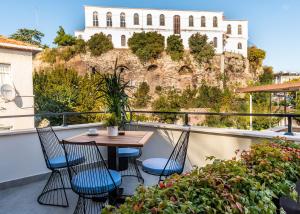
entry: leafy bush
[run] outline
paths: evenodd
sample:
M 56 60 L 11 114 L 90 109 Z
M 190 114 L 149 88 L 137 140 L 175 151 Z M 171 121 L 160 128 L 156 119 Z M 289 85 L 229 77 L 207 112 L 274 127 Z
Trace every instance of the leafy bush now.
M 193 56 L 198 63 L 200 64 L 204 62 L 208 62 L 211 58 L 212 59 L 215 54 L 214 48 L 211 43 L 210 45 L 208 42 L 208 39 L 206 35 L 202 35 L 199 33 L 195 33 L 197 34 L 193 34 L 189 39 L 189 43 L 190 51 Z
M 260 49 L 255 46 L 253 46 L 248 48 L 248 59 L 251 65 L 254 69 L 256 69 L 261 66 L 262 66 L 263 60 L 264 60 L 266 56 L 266 52 L 264 50 Z
M 134 107 L 137 108 L 146 108 L 150 102 L 151 98 L 150 94 L 149 96 L 150 89 L 149 85 L 145 82 L 142 82 L 139 86 L 136 91 L 133 95 L 134 98 L 133 103 Z
M 184 48 L 181 37 L 180 36 L 172 35 L 167 38 L 167 50 L 166 48 L 167 53 L 171 56 L 172 60 L 177 61 L 181 60 L 183 57 L 184 52 Z
M 74 47 L 74 51 L 78 54 L 82 53 L 86 53 L 86 42 L 82 39 L 76 39 Z
M 263 214 L 276 213 L 276 205 L 273 200 L 282 195 L 291 195 L 295 198 L 295 192 L 291 187 L 300 175 L 300 150 L 298 145 L 284 141 L 279 143 L 277 140 L 272 143 L 253 144 L 249 152 L 242 152 L 241 160 L 234 158 L 231 160 L 218 160 L 211 157 L 208 159 L 214 159 L 213 163 L 198 169 L 197 168 L 188 173 L 181 175 L 174 175 L 162 182 L 157 186 L 146 188 L 140 186 L 133 197 L 127 198 L 125 203 L 118 208 L 110 206 L 106 207 L 103 211 L 104 214 L 113 213 L 117 214 L 126 213 L 140 214 L 143 213 L 216 213 L 240 213 Z
M 111 41 L 106 35 L 102 33 L 97 33 L 99 34 L 94 34 L 87 43 L 87 47 L 88 46 L 90 51 L 93 56 L 98 56 L 102 55 L 102 54 L 107 52 L 112 49 L 113 49 L 113 45 Z
M 136 54 L 138 57 L 142 62 L 146 62 L 152 59 L 157 59 L 162 52 L 163 52 L 165 47 L 164 42 L 164 36 L 156 32 L 144 32 L 140 33 L 134 33 L 132 37 L 128 39 L 128 45 L 134 54 Z
M 55 39 L 54 40 L 54 44 L 57 44 L 59 46 L 71 46 L 75 44 L 76 40 L 77 39 L 73 36 L 69 34 L 66 34 L 64 28 L 61 26 L 60 25 L 58 32 L 57 30 L 57 35 Z
M 58 53 L 57 49 L 53 48 L 48 48 L 44 50 L 42 54 L 41 60 L 47 63 L 53 64 L 57 61 L 56 60 Z

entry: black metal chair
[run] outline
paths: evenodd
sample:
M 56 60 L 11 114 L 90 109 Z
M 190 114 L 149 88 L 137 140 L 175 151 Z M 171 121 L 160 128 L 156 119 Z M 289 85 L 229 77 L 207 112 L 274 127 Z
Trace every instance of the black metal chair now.
M 189 136 L 190 132 L 189 130 L 187 131 L 183 131 L 176 144 L 169 158 L 170 159 L 162 158 L 151 158 L 143 161 L 142 166 L 144 171 L 150 174 L 154 175 L 159 176 L 159 182 L 162 181 L 169 176 L 176 173 L 180 174 L 183 172 L 186 159 L 187 152 L 189 140 Z
M 280 197 L 280 205 L 284 210 L 287 214 L 299 214 L 300 212 L 300 205 L 299 201 L 297 202 L 287 197 Z
M 38 197 L 37 201 L 42 205 L 50 205 L 55 206 L 68 207 L 69 205 L 65 189 L 70 189 L 70 187 L 66 169 L 67 165 L 64 152 L 59 140 L 57 136 L 51 127 L 46 127 L 44 128 L 36 128 L 39 138 L 47 168 L 51 170 L 52 172 L 46 184 L 41 193 Z M 73 156 L 72 163 L 71 161 L 72 166 L 81 163 L 84 158 Z
M 109 170 L 101 154 L 99 149 L 94 141 L 90 142 L 78 143 L 63 141 L 63 147 L 64 149 L 68 167 L 68 173 L 72 190 L 79 195 L 78 202 L 74 213 L 101 213 L 101 210 L 108 201 L 113 204 L 117 199 L 118 188 L 121 184 L 122 180 L 121 176 L 119 172 L 113 170 Z M 72 165 L 73 157 L 74 155 L 84 157 L 84 162 L 78 165 L 74 166 Z

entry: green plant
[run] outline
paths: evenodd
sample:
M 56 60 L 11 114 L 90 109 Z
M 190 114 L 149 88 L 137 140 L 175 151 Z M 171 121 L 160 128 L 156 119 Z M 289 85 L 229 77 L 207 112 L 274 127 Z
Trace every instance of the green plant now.
M 149 96 L 150 89 L 149 85 L 145 82 L 141 82 L 143 83 L 140 83 L 136 91 L 133 95 L 134 99 L 133 100 L 133 104 L 135 108 L 145 108 L 149 105 L 151 98 L 150 94 Z
M 193 34 L 189 39 L 189 43 L 190 51 L 193 56 L 198 63 L 201 64 L 204 62 L 208 62 L 211 58 L 212 59 L 215 54 L 214 48 L 209 42 L 208 44 L 208 39 L 206 35 L 202 35 L 199 33 L 195 33 L 197 34 Z
M 47 63 L 54 64 L 56 61 L 58 53 L 57 49 L 53 48 L 46 48 L 43 52 L 41 58 L 42 61 Z
M 263 60 L 264 60 L 266 56 L 266 52 L 264 50 L 260 49 L 255 46 L 253 46 L 248 48 L 248 59 L 252 67 L 256 70 L 258 67 L 262 66 Z
M 108 127 L 119 126 L 120 122 L 120 120 L 114 115 L 116 114 L 111 114 L 111 116 L 106 119 L 104 123 L 105 127 Z
M 57 32 L 57 36 L 55 38 L 53 43 L 59 46 L 73 46 L 75 44 L 76 40 L 77 39 L 73 36 L 69 34 L 66 34 L 64 28 L 61 26 L 59 26 L 59 30 Z
M 88 39 L 87 46 L 88 46 L 90 51 L 93 56 L 98 56 L 102 55 L 102 54 L 107 52 L 112 49 L 113 49 L 113 45 L 111 41 L 107 36 L 102 33 L 97 33 L 99 34 L 94 34 L 90 39 L 89 41 Z
M 160 214 L 165 213 L 223 213 L 240 214 L 238 213 L 264 214 L 277 213 L 277 208 L 274 199 L 282 195 L 290 195 L 295 198 L 295 191 L 290 187 L 300 175 L 300 146 L 282 139 L 274 139 L 272 143 L 253 144 L 250 151 L 243 151 L 239 160 L 235 157 L 231 160 L 219 160 L 212 157 L 207 157 L 214 162 L 203 167 L 195 169 L 182 175 L 174 175 L 157 185 L 152 187 L 139 187 L 133 197 L 127 198 L 125 203 L 118 208 L 110 206 L 107 206 L 102 213 L 106 214 L 111 213 L 120 214 L 133 213 L 131 214 L 154 213 Z M 236 150 L 236 155 L 240 152 Z
M 172 60 L 177 61 L 183 59 L 184 49 L 184 48 L 181 37 L 180 36 L 172 35 L 167 38 L 167 50 L 166 48 L 167 53 L 171 56 Z
M 42 46 L 41 41 L 42 39 L 45 35 L 41 32 L 35 29 L 31 30 L 33 29 L 21 28 L 23 29 L 18 29 L 17 32 L 16 32 L 10 36 L 10 38 L 21 41 L 31 44 L 39 46 Z
M 142 32 L 140 33 L 134 33 L 132 37 L 128 39 L 128 45 L 134 54 L 136 54 L 138 57 L 143 63 L 148 61 L 152 59 L 157 59 L 164 50 L 164 37 L 160 34 L 156 32 L 150 32 L 144 33 L 146 32 Z

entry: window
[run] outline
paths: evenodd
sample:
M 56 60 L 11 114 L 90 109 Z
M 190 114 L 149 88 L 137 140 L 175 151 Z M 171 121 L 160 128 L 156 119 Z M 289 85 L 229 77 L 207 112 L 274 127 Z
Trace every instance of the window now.
M 242 35 L 242 25 L 238 25 L 238 35 Z
M 241 50 L 242 48 L 242 43 L 238 43 L 238 49 Z
M 136 12 L 134 15 L 134 25 L 139 25 L 139 16 Z
M 160 16 L 160 26 L 165 26 L 165 17 L 162 13 Z
M 227 26 L 227 34 L 231 34 L 232 32 L 232 28 L 230 24 L 228 25 Z
M 152 16 L 153 15 L 149 14 L 147 16 L 147 25 L 152 25 Z
M 214 49 L 215 48 L 219 47 L 218 46 L 218 41 L 217 37 L 214 37 L 213 42 Z
M 206 18 L 207 17 L 203 16 L 201 18 L 201 27 L 206 27 Z
M 122 12 L 120 15 L 120 27 L 126 27 L 125 13 Z
M 180 24 L 180 16 L 179 15 L 175 15 L 173 19 L 174 34 L 180 34 L 181 33 Z
M 99 13 L 95 11 L 94 13 L 93 11 L 93 25 L 94 27 L 98 27 L 99 25 L 98 14 Z
M 109 34 L 108 33 L 107 37 L 112 43 L 112 36 L 113 35 Z
M 113 13 L 109 12 L 106 14 L 107 26 L 108 27 L 112 27 L 112 14 Z
M 213 18 L 213 27 L 218 27 L 218 19 L 215 15 Z
M 126 46 L 126 37 L 127 36 L 123 35 L 121 37 L 121 45 L 122 47 Z
M 10 64 L 0 63 L 0 86 L 7 83 L 10 83 L 10 76 L 11 70 L 11 66 Z
M 194 19 L 192 15 L 190 16 L 189 17 L 189 27 L 193 27 L 194 25 Z

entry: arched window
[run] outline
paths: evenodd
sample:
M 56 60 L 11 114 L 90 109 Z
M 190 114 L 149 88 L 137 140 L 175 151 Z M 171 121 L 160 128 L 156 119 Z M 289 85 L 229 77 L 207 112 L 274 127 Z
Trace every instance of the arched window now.
M 214 48 L 217 48 L 218 46 L 218 39 L 219 38 L 215 37 L 214 36 L 213 43 Z
M 242 35 L 242 25 L 238 25 L 238 35 Z
M 180 20 L 180 16 L 179 15 L 175 15 L 173 19 L 174 34 L 180 34 L 181 33 Z
M 165 26 L 165 17 L 162 13 L 160 16 L 160 26 Z
M 191 14 L 191 16 L 189 16 L 189 27 L 193 27 L 194 25 L 194 18 Z
M 242 43 L 238 43 L 238 48 L 240 51 L 243 47 L 242 48 Z
M 109 34 L 108 33 L 107 37 L 112 43 L 112 36 L 113 35 Z
M 126 27 L 125 13 L 122 12 L 120 15 L 120 27 Z
M 153 15 L 149 14 L 147 16 L 147 25 L 152 25 L 152 16 Z
M 231 34 L 232 32 L 232 28 L 230 24 L 228 25 L 227 26 L 227 34 Z
M 207 17 L 203 16 L 201 18 L 201 27 L 206 27 L 206 18 Z
M 213 27 L 218 27 L 218 19 L 215 15 L 213 18 Z
M 134 25 L 139 25 L 139 16 L 136 12 L 134 15 Z
M 99 25 L 98 14 L 99 13 L 95 11 L 94 13 L 93 11 L 93 25 L 94 27 L 98 27 Z
M 121 37 L 121 45 L 122 47 L 126 46 L 126 37 L 127 36 L 123 35 Z
M 112 13 L 110 12 L 109 11 L 106 15 L 107 27 L 112 27 Z

